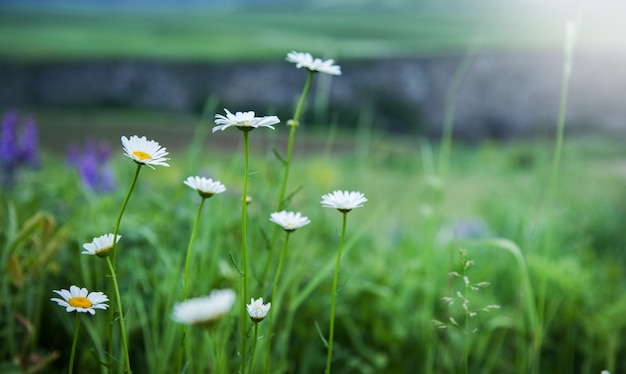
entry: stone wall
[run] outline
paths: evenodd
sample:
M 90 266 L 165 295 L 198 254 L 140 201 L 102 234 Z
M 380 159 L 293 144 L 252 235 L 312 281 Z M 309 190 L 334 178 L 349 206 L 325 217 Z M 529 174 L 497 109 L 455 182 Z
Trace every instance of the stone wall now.
M 34 63 L 0 62 L 0 110 L 25 107 L 123 107 L 178 111 L 200 112 L 208 96 L 215 95 L 220 98 L 220 105 L 234 110 L 256 110 L 264 114 L 269 110 L 284 118 L 288 118 L 303 86 L 307 74 L 284 61 L 255 63 L 209 63 L 122 60 L 114 61 L 38 62 Z M 309 122 L 322 121 L 327 118 L 338 118 L 343 126 L 355 125 L 364 112 L 370 115 L 375 128 L 397 132 L 417 130 L 428 135 L 438 135 L 442 126 L 448 84 L 462 56 L 446 56 L 429 58 L 353 61 L 340 61 L 344 75 L 337 77 L 320 75 L 315 79 L 305 120 Z M 562 55 L 558 53 L 483 53 L 474 57 L 458 91 L 456 106 L 455 135 L 465 139 L 506 138 L 551 132 L 557 118 L 562 78 Z M 624 132 L 626 126 L 626 55 L 581 53 L 576 54 L 569 94 L 568 129 L 573 130 Z

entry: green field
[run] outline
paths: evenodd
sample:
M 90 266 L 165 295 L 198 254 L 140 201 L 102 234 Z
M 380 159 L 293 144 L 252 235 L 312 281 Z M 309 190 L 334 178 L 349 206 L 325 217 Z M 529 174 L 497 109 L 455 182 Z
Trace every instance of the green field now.
M 318 150 L 303 150 L 306 128 L 298 135 L 289 192 L 297 191 L 288 206 L 310 217 L 312 224 L 293 233 L 285 260 L 280 303 L 273 302 L 278 320 L 271 360 L 276 371 L 305 373 L 322 371 L 325 358 L 324 344 L 319 335 L 327 333 L 329 296 L 341 214 L 319 206 L 320 196 L 335 189 L 361 190 L 370 201 L 349 214 L 347 238 L 340 276 L 333 372 L 351 373 L 456 372 L 463 370 L 463 352 L 467 351 L 469 372 L 567 372 L 596 373 L 605 368 L 616 370 L 626 356 L 621 340 L 625 329 L 624 264 L 625 151 L 620 142 L 589 138 L 567 138 L 555 197 L 546 193 L 551 178 L 552 140 L 503 144 L 485 142 L 479 146 L 453 145 L 446 179 L 440 177 L 438 145 L 422 139 L 383 137 L 362 133 L 340 135 L 341 144 L 335 144 L 329 133 L 317 135 Z M 122 223 L 118 262 L 133 368 L 137 372 L 170 373 L 177 363 L 180 327 L 168 317 L 179 296 L 179 281 L 198 196 L 181 182 L 189 175 L 208 174 L 223 182 L 229 191 L 207 201 L 193 252 L 190 296 L 206 295 L 211 289 L 228 287 L 238 290 L 239 278 L 231 261 L 240 262 L 239 195 L 242 181 L 242 144 L 237 132 L 206 134 L 210 124 L 200 124 L 196 136 L 180 137 L 171 149 L 171 168 L 143 169 Z M 114 143 L 112 162 L 119 187 L 113 193 L 99 194 L 81 186 L 76 173 L 56 154 L 44 153 L 41 170 L 21 172 L 15 189 L 2 191 L 3 267 L 11 270 L 2 277 L 3 323 L 3 370 L 15 366 L 8 363 L 33 352 L 52 359 L 46 370 L 61 371 L 67 365 L 74 318 L 49 301 L 51 291 L 75 284 L 106 292 L 110 287 L 102 260 L 79 255 L 82 243 L 111 230 L 133 172 L 133 163 L 122 155 L 122 148 Z M 285 126 L 279 126 L 276 131 L 257 130 L 251 133 L 252 152 L 248 227 L 251 262 L 251 294 L 270 300 L 267 285 L 259 284 L 272 227 L 268 214 L 273 211 L 282 168 L 271 147 L 284 154 Z M 197 329 L 188 330 L 189 357 L 204 357 L 189 362 L 191 372 L 203 372 L 223 361 L 231 372 L 237 369 L 237 306 L 211 335 Z M 464 248 L 476 264 L 466 273 L 472 282 L 487 281 L 492 285 L 471 294 L 472 308 L 496 303 L 502 307 L 470 320 L 478 332 L 468 335 L 452 329 L 447 333 L 437 330 L 430 320 L 464 319 L 460 303 L 448 309 L 439 299 L 463 288 L 461 281 L 448 278 L 447 273 L 458 270 L 458 248 Z M 97 372 L 106 355 L 107 313 L 99 311 L 95 317 L 85 316 L 76 363 L 80 371 Z M 253 372 L 262 372 L 266 350 L 263 337 L 259 340 Z M 122 128 L 110 128 L 110 135 L 131 135 Z M 28 334 L 22 320 L 35 327 Z M 116 342 L 116 360 L 123 360 Z M 267 327 L 260 324 L 261 337 Z
M 517 11 L 501 7 L 478 8 L 466 6 L 454 9 L 427 7 L 374 10 L 368 8 L 310 9 L 306 10 L 269 8 L 233 10 L 220 8 L 195 12 L 155 12 L 150 14 L 127 12 L 65 10 L 56 12 L 6 11 L 0 13 L 0 57 L 20 60 L 146 58 L 222 61 L 235 60 L 263 60 L 272 59 L 294 49 L 346 59 L 426 56 L 436 54 L 457 53 L 470 45 L 478 45 L 488 50 L 555 49 L 562 45 L 563 25 L 566 18 L 574 16 L 572 11 L 553 10 L 549 12 L 527 9 Z

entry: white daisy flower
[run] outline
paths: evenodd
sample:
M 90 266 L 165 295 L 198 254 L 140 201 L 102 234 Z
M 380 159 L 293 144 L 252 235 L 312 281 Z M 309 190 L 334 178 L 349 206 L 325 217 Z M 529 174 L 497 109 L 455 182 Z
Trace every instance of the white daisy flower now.
M 272 213 L 270 220 L 271 221 L 281 226 L 284 230 L 289 232 L 293 231 L 310 223 L 310 221 L 307 216 L 303 216 L 298 212 L 292 212 L 282 211 Z
M 129 139 L 124 136 L 121 137 L 121 141 L 125 152 L 125 155 L 140 164 L 144 164 L 154 169 L 153 165 L 158 165 L 167 167 L 170 165 L 164 161 L 170 160 L 164 156 L 169 154 L 158 142 L 151 140 L 147 140 L 145 136 L 140 137 L 133 135 Z
M 65 289 L 57 290 L 52 290 L 64 299 L 55 298 L 51 298 L 51 300 L 66 308 L 66 312 L 72 312 L 72 311 L 95 314 L 95 309 L 101 309 L 106 310 L 109 306 L 104 303 L 109 301 L 108 297 L 101 292 L 91 292 L 90 294 L 86 288 L 80 288 L 72 284 L 69 291 Z
M 94 238 L 92 242 L 83 244 L 84 251 L 80 253 L 82 254 L 95 255 L 99 257 L 103 258 L 107 257 L 110 253 L 113 247 L 113 240 L 114 234 L 106 234 L 101 236 Z M 114 242 L 117 243 L 121 237 L 119 234 Z
M 260 127 L 267 127 L 272 129 L 276 129 L 272 125 L 280 123 L 279 117 L 274 116 L 255 117 L 255 111 L 241 112 L 237 112 L 233 114 L 225 108 L 226 116 L 219 114 L 215 114 L 215 122 L 218 126 L 213 127 L 212 132 L 215 132 L 219 130 L 224 130 L 229 127 L 234 126 L 243 131 L 248 131 Z
M 221 319 L 231 308 L 235 300 L 235 292 L 230 289 L 224 289 L 222 290 L 213 290 L 209 296 L 197 298 L 189 299 L 174 306 L 173 315 L 172 317 L 174 321 L 185 324 L 198 325 L 209 325 Z
M 250 319 L 254 322 L 261 322 L 266 316 L 271 307 L 271 303 L 263 304 L 263 297 L 256 300 L 252 299 L 250 304 L 246 304 L 246 308 L 248 312 Z
M 224 185 L 218 181 L 214 181 L 210 178 L 206 178 L 197 176 L 189 176 L 183 183 L 195 190 L 199 193 L 201 197 L 205 198 L 209 198 L 215 194 L 221 193 L 225 191 L 226 189 Z
M 356 192 L 340 191 L 338 190 L 331 193 L 322 196 L 322 199 L 321 203 L 323 207 L 331 208 L 335 208 L 344 213 L 348 212 L 353 209 L 361 207 L 367 200 L 362 193 Z
M 332 75 L 341 75 L 341 67 L 337 65 L 334 65 L 334 59 L 322 60 L 319 58 L 313 58 L 311 54 L 306 52 L 297 52 L 293 51 L 289 53 L 288 52 L 286 60 L 289 62 L 295 63 L 297 68 L 304 67 L 310 71 L 315 72 L 320 72 Z

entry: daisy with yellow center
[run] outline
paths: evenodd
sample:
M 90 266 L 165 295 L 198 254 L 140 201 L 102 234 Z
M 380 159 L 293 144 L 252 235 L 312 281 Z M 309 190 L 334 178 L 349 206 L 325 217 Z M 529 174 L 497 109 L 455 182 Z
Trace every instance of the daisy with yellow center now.
M 156 165 L 168 167 L 170 165 L 166 162 L 170 159 L 165 157 L 169 154 L 163 146 L 162 148 L 158 142 L 151 140 L 147 140 L 145 136 L 139 137 L 134 135 L 129 138 L 122 136 L 121 141 L 124 149 L 125 155 L 139 164 L 144 164 L 154 169 L 153 165 Z
M 72 284 L 69 291 L 65 289 L 57 290 L 52 291 L 56 293 L 63 299 L 55 298 L 51 298 L 51 300 L 66 308 L 66 312 L 71 312 L 75 311 L 77 312 L 95 314 L 95 309 L 101 309 L 106 310 L 109 306 L 104 303 L 109 301 L 108 297 L 101 292 L 91 292 L 90 294 L 86 288 L 80 288 Z

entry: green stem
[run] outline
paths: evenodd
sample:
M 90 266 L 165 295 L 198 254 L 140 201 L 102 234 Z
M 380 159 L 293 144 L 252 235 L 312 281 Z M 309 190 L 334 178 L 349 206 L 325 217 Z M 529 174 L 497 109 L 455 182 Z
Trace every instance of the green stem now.
M 116 244 L 122 217 L 136 183 L 142 164 L 140 163 L 136 163 L 136 168 L 130 185 L 117 217 L 114 229 L 112 246 L 111 250 L 112 264 L 113 270 L 115 270 L 116 256 Z M 115 315 L 111 312 L 111 316 L 108 339 L 108 364 L 109 372 L 111 372 L 113 363 L 113 330 Z M 113 305 L 115 302 L 115 295 L 113 285 L 111 285 L 110 301 Z
M 565 116 L 566 116 L 570 76 L 571 76 L 572 62 L 572 50 L 568 50 L 566 54 L 563 69 L 563 73 L 561 89 L 561 94 L 558 119 L 556 133 L 555 147 L 551 173 L 550 186 L 550 199 L 555 195 L 557 186 L 563 145 L 565 122 Z
M 111 275 L 114 291 L 115 298 L 117 303 L 117 307 L 119 315 L 121 337 L 125 355 L 126 372 L 131 373 L 129 354 L 125 326 L 124 317 L 121 300 L 117 278 L 112 262 L 110 257 L 106 257 L 107 262 Z
M 283 177 L 279 191 L 277 207 L 276 211 L 278 212 L 284 209 L 284 200 L 289 174 L 295 136 L 296 129 L 299 125 L 299 118 L 304 106 L 305 101 L 313 78 L 314 73 L 310 70 L 298 103 L 292 120 L 287 148 L 287 152 L 284 164 L 284 170 Z M 268 253 L 261 280 L 261 284 L 264 285 L 268 275 L 269 269 L 273 255 L 273 250 L 278 234 L 278 227 L 275 227 L 273 233 Z
M 470 46 L 467 50 L 462 60 L 456 69 L 454 75 L 447 88 L 446 97 L 446 101 L 442 134 L 440 155 L 439 160 L 439 176 L 444 183 L 446 179 L 451 149 L 452 135 L 454 122 L 456 111 L 456 100 L 458 89 L 471 63 L 474 53 L 474 47 Z
M 291 231 L 286 231 L 286 235 L 280 255 L 279 260 L 278 267 L 275 275 L 273 289 L 271 296 L 273 304 L 269 311 L 269 322 L 267 342 L 267 349 L 265 367 L 265 373 L 269 374 L 270 370 L 271 348 L 272 333 L 273 321 L 274 321 L 273 314 L 278 305 L 278 301 L 277 292 L 278 288 L 279 280 L 286 251 L 287 245 L 290 235 Z
M 76 317 L 74 333 L 73 341 L 71 351 L 68 374 L 72 374 L 73 373 L 73 369 L 75 357 L 77 342 L 79 334 L 80 326 L 80 320 L 79 313 L 75 311 Z
M 314 73 L 310 71 L 306 82 L 292 120 L 285 161 L 285 165 L 282 183 L 279 192 L 277 211 L 282 211 L 284 204 L 284 197 L 286 190 L 293 150 L 296 129 L 299 125 L 299 118 L 303 108 L 305 100 L 307 96 Z
M 184 278 L 183 296 L 183 300 L 187 300 L 188 290 L 188 280 L 189 266 L 193 244 L 194 243 L 198 225 L 199 223 L 202 210 L 206 198 L 202 197 L 200 203 L 199 203 L 195 220 L 188 245 L 185 263 Z
M 557 122 L 556 135 L 550 178 L 550 182 L 547 199 L 547 229 L 544 238 L 544 253 L 549 257 L 552 251 L 553 244 L 553 228 L 552 205 L 555 200 L 559 178 L 559 172 L 563 147 L 564 132 L 568 98 L 569 84 L 573 62 L 574 42 L 567 46 L 567 39 L 564 59 L 560 97 L 559 113 Z M 538 317 L 540 325 L 543 327 L 546 298 L 547 278 L 543 277 L 540 283 L 538 303 L 538 309 L 539 313 Z M 540 355 L 539 350 L 541 349 L 543 337 L 542 330 L 537 333 L 537 341 L 533 372 L 539 372 L 540 364 Z
M 116 250 L 115 252 L 117 237 L 119 232 L 119 228 L 121 223 L 122 217 L 129 200 L 135 185 L 138 178 L 139 173 L 143 164 L 139 163 L 136 163 L 136 167 L 134 175 L 125 198 L 121 207 L 116 221 L 113 235 L 114 235 L 112 246 L 111 253 L 113 267 L 115 270 L 116 258 Z
M 287 156 L 285 159 L 285 171 L 283 174 L 283 181 L 280 185 L 280 189 L 278 193 L 278 205 L 275 211 L 280 212 L 283 208 L 285 193 L 287 189 L 287 181 L 289 178 L 289 168 L 291 164 L 291 156 L 293 152 L 293 145 L 296 134 L 296 129 L 300 124 L 300 114 L 304 106 L 304 102 L 311 86 L 311 82 L 313 79 L 313 72 L 309 70 L 309 76 L 308 76 L 300 97 L 296 111 L 293 116 L 293 122 L 289 131 L 289 140 L 287 144 Z
M 470 320 L 469 311 L 465 309 L 465 320 L 464 343 L 464 352 L 463 356 L 464 366 L 464 370 L 465 374 L 469 374 L 469 367 L 468 363 L 469 359 L 469 351 L 470 343 L 469 345 L 470 333 Z M 467 276 L 467 261 L 464 255 L 462 255 L 463 267 L 462 275 L 464 280 Z M 466 283 L 463 296 L 466 300 L 469 286 Z
M 254 341 L 253 339 L 250 355 L 250 359 L 248 365 L 248 373 L 252 373 L 252 365 L 256 347 L 256 345 L 258 337 L 258 322 L 255 322 L 254 325 Z
M 245 158 L 244 179 L 241 204 L 242 238 L 242 270 L 241 274 L 242 284 L 242 291 L 241 299 L 242 303 L 240 313 L 241 311 L 240 323 L 242 344 L 241 342 L 241 373 L 245 374 L 246 348 L 246 339 L 247 331 L 246 324 L 247 318 L 246 305 L 248 298 L 248 287 L 247 276 L 248 270 L 247 247 L 247 194 L 249 171 L 249 147 L 248 136 L 249 132 L 244 130 L 244 146 Z
M 196 217 L 194 223 L 190 237 L 187 250 L 184 271 L 183 299 L 183 300 L 187 300 L 188 290 L 188 282 L 189 266 L 193 245 L 198 227 L 203 206 L 205 202 L 206 198 L 202 197 L 198 206 Z M 184 346 L 185 342 L 186 326 L 183 324 L 181 328 L 181 340 L 179 349 L 178 368 L 176 372 L 180 373 L 182 368 L 182 364 L 184 360 Z
M 339 268 L 345 235 L 347 220 L 347 212 L 343 212 L 343 220 L 342 229 L 338 253 L 335 268 L 333 279 L 331 298 L 331 303 L 330 322 L 326 368 L 325 373 L 330 374 L 332 355 L 334 335 L 334 320 L 335 316 L 336 296 L 337 286 L 338 280 Z

